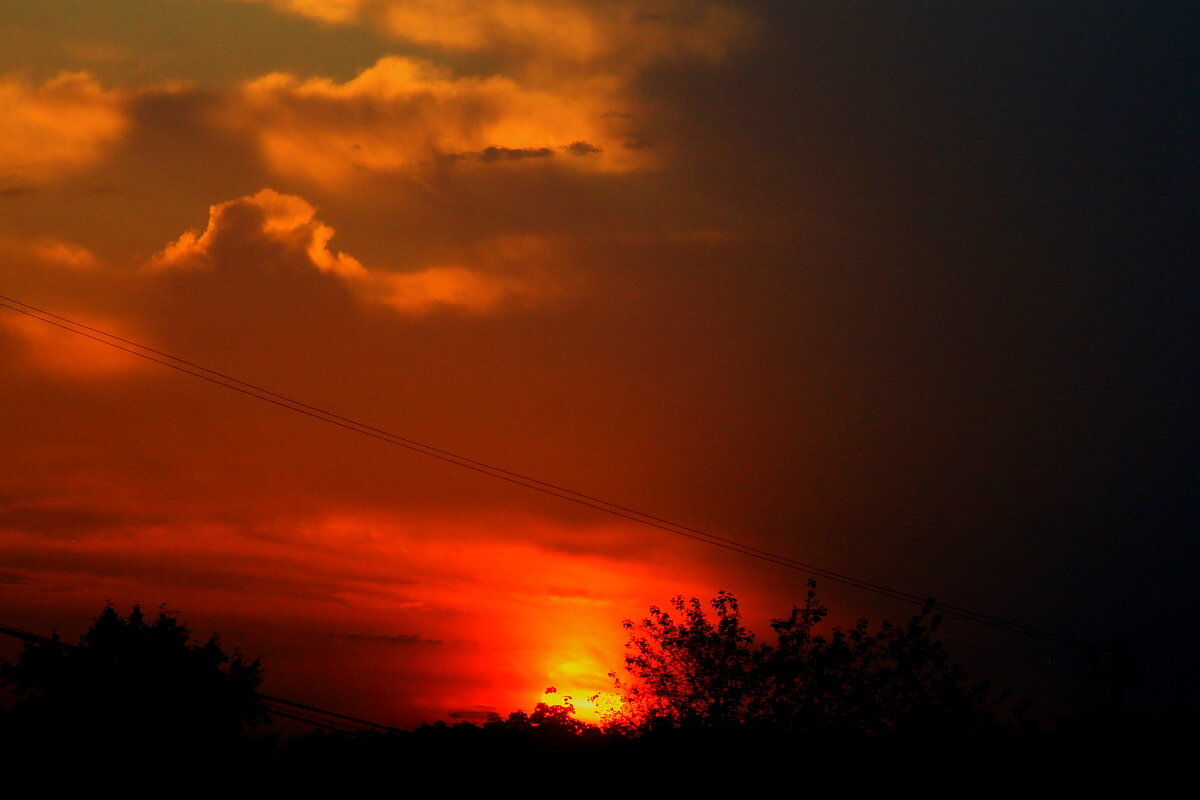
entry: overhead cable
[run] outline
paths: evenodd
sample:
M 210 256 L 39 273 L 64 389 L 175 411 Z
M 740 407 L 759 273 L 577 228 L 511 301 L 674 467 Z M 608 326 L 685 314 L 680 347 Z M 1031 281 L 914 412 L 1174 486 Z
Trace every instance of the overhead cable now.
M 1086 650 L 1095 648 L 1090 643 L 1004 618 L 882 585 L 714 534 L 588 494 L 427 444 L 326 410 L 168 353 L 0 294 L 0 306 L 121 351 L 308 417 L 481 474 L 621 518 L 732 552 L 918 606 L 932 606 L 939 613 L 1074 648 Z

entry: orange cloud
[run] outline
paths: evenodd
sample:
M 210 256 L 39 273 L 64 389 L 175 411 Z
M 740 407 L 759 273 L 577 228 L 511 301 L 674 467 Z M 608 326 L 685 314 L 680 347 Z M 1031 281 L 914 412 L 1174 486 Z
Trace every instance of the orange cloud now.
M 331 275 L 363 301 L 380 304 L 405 313 L 420 313 L 438 308 L 480 313 L 505 308 L 526 300 L 545 298 L 555 293 L 557 286 L 542 267 L 556 257 L 550 245 L 533 237 L 506 237 L 483 244 L 466 255 L 479 266 L 468 266 L 461 263 L 442 263 L 407 272 L 368 270 L 358 259 L 328 247 L 335 230 L 316 218 L 316 209 L 302 198 L 265 188 L 257 194 L 210 206 L 208 224 L 203 232 L 187 231 L 152 258 L 148 266 L 155 271 L 221 271 L 232 273 L 269 269 Z
M 417 312 L 439 307 L 456 307 L 477 311 L 489 310 L 528 293 L 531 287 L 519 280 L 487 275 L 462 267 L 433 267 L 421 271 L 384 276 L 384 283 L 390 288 L 385 303 L 402 311 Z
M 679 59 L 716 63 L 753 40 L 758 25 L 735 5 L 714 1 L 635 0 L 626 4 L 585 0 L 500 0 L 484 3 L 463 0 L 267 0 L 280 9 L 333 24 L 370 24 L 396 39 L 456 53 L 486 53 L 497 72 L 466 77 L 421 59 L 388 55 L 347 83 L 276 72 L 243 85 L 240 100 L 226 115 L 230 123 L 255 137 L 266 163 L 282 174 L 307 179 L 328 187 L 345 187 L 364 173 L 425 171 L 437 165 L 551 165 L 584 171 L 627 172 L 655 165 L 654 151 L 630 144 L 643 141 L 636 76 L 650 64 Z
M 10 258 L 15 257 L 30 261 L 40 267 L 46 266 L 71 270 L 89 271 L 98 267 L 99 261 L 93 252 L 86 248 L 77 244 L 50 237 L 25 240 L 0 234 L 0 253 Z
M 5 312 L 0 319 L 0 331 L 7 331 L 17 342 L 26 360 L 34 369 L 57 377 L 75 380 L 91 380 L 109 378 L 141 370 L 150 363 L 135 356 L 31 317 Z M 145 337 L 131 330 L 121 321 L 101 318 L 76 312 L 67 316 L 89 327 L 107 331 L 131 340 L 146 341 Z
M 413 313 L 447 308 L 478 312 L 484 312 L 522 306 L 534 302 L 552 300 L 568 292 L 568 258 L 557 243 L 547 238 L 529 235 L 496 237 L 467 248 L 454 260 L 437 264 L 412 272 L 381 275 L 380 280 L 385 303 L 402 311 Z
M 551 162 L 575 169 L 625 171 L 648 164 L 649 154 L 623 147 L 630 134 L 626 118 L 606 113 L 621 107 L 619 83 L 608 76 L 578 81 L 563 89 L 535 88 L 502 76 L 459 77 L 426 61 L 390 55 L 343 84 L 323 78 L 303 80 L 286 73 L 274 73 L 243 85 L 239 104 L 227 115 L 230 123 L 253 134 L 268 165 L 281 174 L 307 179 L 328 187 L 343 187 L 364 172 L 410 172 L 451 165 L 500 167 L 511 163 Z
M 363 277 L 367 272 L 358 260 L 348 255 L 330 250 L 328 244 L 334 233 L 333 229 L 315 219 L 315 208 L 302 198 L 264 189 L 257 194 L 210 206 L 207 228 L 201 233 L 189 230 L 151 259 L 151 267 L 158 269 L 214 269 L 241 259 L 246 252 L 260 253 L 264 244 L 275 246 L 275 263 L 292 263 L 349 278 Z
M 124 135 L 128 127 L 124 95 L 118 91 L 106 90 L 87 72 L 64 73 L 39 85 L 34 85 L 19 77 L 0 78 L 0 168 L 37 180 L 53 179 L 89 167 L 99 161 L 110 147 Z
M 483 3 L 466 0 L 266 0 L 282 10 L 335 24 L 370 24 L 396 39 L 453 51 L 487 52 L 537 62 L 548 60 L 576 64 L 606 62 L 628 68 L 655 60 L 683 57 L 717 61 L 754 35 L 754 22 L 733 4 L 710 0 L 633 0 L 616 4 L 607 0 L 493 0 Z
M 366 4 L 363 0 L 266 0 L 274 5 L 285 10 L 329 23 L 347 23 L 356 21 Z

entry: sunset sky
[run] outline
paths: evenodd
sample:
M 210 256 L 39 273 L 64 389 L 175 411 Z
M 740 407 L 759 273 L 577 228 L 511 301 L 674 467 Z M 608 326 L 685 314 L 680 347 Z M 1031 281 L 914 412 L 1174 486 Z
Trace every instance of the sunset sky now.
M 1197 4 L 1146 2 L 903 2 L 664 0 L 0 0 L 0 294 L 402 436 L 826 568 L 1101 644 L 1126 633 L 1143 659 L 1149 695 L 1194 698 L 1198 456 L 1193 393 L 1197 376 Z M 579 698 L 608 686 L 607 672 L 622 669 L 623 621 L 675 596 L 734 591 L 757 629 L 802 599 L 805 576 L 495 480 L 224 390 L 0 307 L 0 622 L 74 639 L 106 602 L 177 608 L 197 632 L 264 658 L 266 692 L 398 725 L 530 708 L 548 685 Z M 957 621 L 945 633 L 971 663 L 1051 695 L 1088 694 L 1077 652 Z M 835 621 L 908 615 L 910 606 L 822 582 Z

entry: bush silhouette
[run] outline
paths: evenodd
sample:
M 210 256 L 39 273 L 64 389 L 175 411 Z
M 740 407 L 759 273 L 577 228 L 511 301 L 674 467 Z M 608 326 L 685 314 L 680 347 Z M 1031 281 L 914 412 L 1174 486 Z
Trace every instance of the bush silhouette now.
M 16 662 L 0 664 L 0 679 L 17 697 L 4 726 L 28 741 L 50 740 L 65 748 L 209 748 L 228 741 L 268 717 L 256 694 L 262 675 L 260 661 L 248 661 L 239 653 L 225 654 L 215 634 L 203 644 L 192 643 L 189 629 L 178 622 L 174 614 L 161 607 L 156 618 L 147 621 L 138 605 L 124 618 L 109 603 L 75 647 L 56 642 L 28 642 Z
M 756 644 L 754 635 L 743 626 L 736 597 L 724 591 L 710 602 L 716 620 L 710 620 L 698 599 L 674 598 L 671 611 L 654 606 L 640 624 L 624 621 L 630 635 L 626 667 L 633 679 L 624 681 L 613 675 L 624 703 L 606 722 L 630 733 L 681 729 L 819 735 L 947 734 L 995 731 L 1003 727 L 996 713 L 1008 695 L 990 699 L 986 684 L 969 684 L 964 670 L 950 660 L 942 643 L 934 636 L 940 621 L 929 604 L 903 626 L 884 622 L 874 630 L 865 618 L 848 630 L 835 628 L 826 635 L 818 633 L 828 611 L 816 598 L 815 583 L 810 581 L 805 604 L 772 623 L 777 642 Z

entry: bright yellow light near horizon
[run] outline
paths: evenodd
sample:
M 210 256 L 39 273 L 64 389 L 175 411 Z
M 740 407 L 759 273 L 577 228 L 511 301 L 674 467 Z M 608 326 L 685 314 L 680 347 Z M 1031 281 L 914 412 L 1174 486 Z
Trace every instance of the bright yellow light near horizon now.
M 620 700 L 607 673 L 612 670 L 589 656 L 562 662 L 548 672 L 549 687 L 542 695 L 540 701 L 550 705 L 571 704 L 575 710 L 575 717 L 587 723 L 600 724 L 604 718 L 619 707 Z

